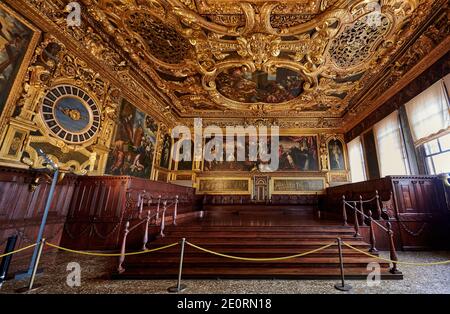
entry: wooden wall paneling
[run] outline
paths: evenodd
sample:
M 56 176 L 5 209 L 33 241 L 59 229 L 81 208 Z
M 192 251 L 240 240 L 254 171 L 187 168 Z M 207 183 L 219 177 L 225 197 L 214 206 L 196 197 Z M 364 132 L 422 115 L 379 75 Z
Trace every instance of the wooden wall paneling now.
M 390 192 L 393 191 L 394 211 L 394 217 L 391 217 L 397 244 L 399 249 L 410 250 L 428 248 L 441 248 L 448 247 L 449 243 L 444 239 L 449 239 L 448 227 L 450 212 L 444 209 L 445 200 L 441 182 L 434 176 L 390 176 L 380 179 L 327 188 L 325 199 L 321 204 L 321 214 L 323 218 L 342 219 L 342 195 L 345 195 L 347 200 L 358 200 L 361 194 L 364 200 L 373 197 L 377 189 L 381 200 L 385 201 L 389 199 Z M 376 204 L 368 203 L 365 208 L 375 208 Z M 377 236 L 384 237 L 386 235 L 376 232 Z M 352 215 L 348 215 L 351 222 Z M 377 238 L 377 242 L 383 240 Z
M 44 180 L 41 180 L 39 185 L 34 190 L 30 190 L 30 184 L 38 177 L 42 176 L 41 171 L 32 171 L 19 169 L 0 167 L 0 251 L 2 252 L 6 243 L 6 239 L 13 234 L 19 234 L 16 248 L 22 247 L 33 243 L 36 239 L 40 224 L 50 184 Z M 47 223 L 44 232 L 44 236 L 50 243 L 59 244 L 66 217 L 68 204 L 72 195 L 74 188 L 75 180 L 75 176 L 67 175 L 55 190 L 55 197 L 49 212 Z M 11 270 L 15 270 L 22 261 L 30 256 L 32 251 L 24 251 L 15 255 L 11 266 Z

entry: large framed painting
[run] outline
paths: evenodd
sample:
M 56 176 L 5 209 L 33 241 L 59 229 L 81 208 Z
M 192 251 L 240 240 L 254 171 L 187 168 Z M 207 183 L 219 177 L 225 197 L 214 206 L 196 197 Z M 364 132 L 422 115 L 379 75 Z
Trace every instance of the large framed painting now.
M 170 135 L 171 134 L 165 134 L 162 140 L 161 151 L 160 163 L 160 167 L 168 169 L 170 165 L 172 146 L 172 139 Z
M 0 129 L 3 129 L 3 125 L 6 119 L 13 110 L 13 105 L 21 90 L 23 78 L 25 76 L 28 65 L 32 57 L 39 39 L 41 32 L 35 27 L 18 14 L 11 9 L 5 4 L 0 1 Z
M 338 139 L 333 138 L 328 141 L 328 145 L 329 164 L 330 170 L 335 171 L 340 171 L 345 170 L 345 163 L 344 146 L 342 141 Z
M 151 175 L 156 143 L 158 129 L 158 125 L 151 116 L 145 114 L 137 109 L 127 101 L 123 100 L 116 131 L 111 147 L 111 150 L 108 159 L 105 173 L 112 175 L 129 175 L 149 179 Z
M 280 136 L 279 143 L 279 171 L 319 171 L 318 150 L 318 145 L 317 136 Z
M 223 139 L 223 149 L 222 160 L 204 160 L 204 165 L 203 167 L 204 171 L 254 171 L 258 169 L 258 165 L 259 161 L 249 161 L 249 138 L 250 137 L 246 136 L 242 144 L 237 139 L 237 137 L 234 138 L 234 142 L 232 142 L 233 147 L 227 147 L 228 144 L 225 137 Z M 243 148 L 245 149 L 245 160 L 238 160 L 238 150 Z M 205 149 L 210 146 L 207 145 L 211 139 L 207 138 L 205 141 Z M 211 145 L 211 149 L 215 149 L 215 147 Z M 213 155 L 215 152 L 208 152 Z M 244 146 L 239 147 L 238 145 L 243 145 Z
M 189 160 L 185 160 L 184 158 L 179 161 L 177 165 L 177 170 L 185 171 L 190 170 L 192 170 L 193 164 L 192 160 L 194 155 L 194 144 L 192 140 L 190 145 L 191 151 L 190 158 Z M 175 152 L 172 153 L 178 153 L 182 155 L 184 154 L 183 149 L 185 145 L 181 145 L 179 148 L 179 152 L 175 149 Z M 177 148 L 177 147 L 174 146 L 174 148 Z
M 318 155 L 317 136 L 280 136 L 278 149 L 279 161 L 278 171 L 319 171 Z M 238 161 L 237 155 L 238 143 L 235 137 L 234 149 L 227 150 L 227 144 L 225 138 L 223 141 L 223 153 L 222 160 L 211 160 L 213 161 L 204 160 L 203 171 L 262 171 L 264 164 L 258 157 L 258 161 L 250 161 L 248 157 L 249 147 L 249 137 L 245 137 L 245 154 L 246 159 L 242 161 Z M 211 139 L 205 139 L 205 149 L 209 148 L 208 143 Z M 211 149 L 215 148 L 213 145 Z

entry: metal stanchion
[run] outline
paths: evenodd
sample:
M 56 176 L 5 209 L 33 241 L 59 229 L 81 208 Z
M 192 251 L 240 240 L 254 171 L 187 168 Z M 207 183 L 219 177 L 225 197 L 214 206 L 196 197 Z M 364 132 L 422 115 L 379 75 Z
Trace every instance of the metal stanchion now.
M 30 279 L 28 286 L 16 290 L 16 292 L 17 292 L 21 293 L 30 291 L 38 288 L 42 285 L 38 285 L 34 286 L 34 282 L 36 275 L 39 263 L 45 243 L 45 238 L 43 238 L 39 244 L 37 256 L 35 262 Z
M 181 243 L 181 251 L 180 258 L 179 269 L 177 285 L 168 288 L 168 292 L 174 293 L 178 293 L 184 291 L 187 287 L 186 285 L 182 284 L 181 283 L 182 268 L 183 264 L 184 256 L 184 251 L 186 239 L 184 238 L 182 238 Z
M 2 287 L 3 283 L 6 279 L 8 271 L 13 255 L 11 255 L 3 257 L 0 266 L 0 288 Z M 9 237 L 8 238 L 4 253 L 6 254 L 11 252 L 14 251 L 18 236 L 14 235 Z
M 20 280 L 30 277 L 35 266 L 39 247 L 38 243 L 39 244 L 44 236 L 44 232 L 49 212 L 53 199 L 54 194 L 59 177 L 60 171 L 57 164 L 47 155 L 40 149 L 37 149 L 38 155 L 43 158 L 46 163 L 48 168 L 54 171 L 52 181 L 43 214 L 36 242 L 37 245 L 34 250 L 29 266 L 28 270 L 25 272 L 16 274 L 15 279 Z
M 337 290 L 344 291 L 348 291 L 352 289 L 352 286 L 345 284 L 344 271 L 343 257 L 342 250 L 342 243 L 341 238 L 337 238 L 339 255 L 340 265 L 341 281 L 340 283 L 336 283 L 334 286 Z

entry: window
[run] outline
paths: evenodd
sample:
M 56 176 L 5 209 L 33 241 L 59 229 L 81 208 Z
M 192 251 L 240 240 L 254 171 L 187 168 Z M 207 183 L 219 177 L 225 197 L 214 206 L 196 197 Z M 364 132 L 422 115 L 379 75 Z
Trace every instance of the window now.
M 429 174 L 433 174 L 448 173 L 450 172 L 450 133 L 430 141 L 424 144 L 425 159 Z
M 357 182 L 366 180 L 365 167 L 362 146 L 360 136 L 351 141 L 347 145 L 349 156 L 350 167 L 352 182 Z
M 417 147 L 424 142 L 436 137 L 450 128 L 450 110 L 447 92 L 444 82 L 447 78 L 438 81 L 423 92 L 408 102 L 405 106 L 414 142 Z
M 388 175 L 405 175 L 409 174 L 409 167 L 398 116 L 398 112 L 396 111 L 391 114 L 376 124 L 373 129 L 376 138 L 378 157 L 380 168 L 380 174 L 382 178 Z

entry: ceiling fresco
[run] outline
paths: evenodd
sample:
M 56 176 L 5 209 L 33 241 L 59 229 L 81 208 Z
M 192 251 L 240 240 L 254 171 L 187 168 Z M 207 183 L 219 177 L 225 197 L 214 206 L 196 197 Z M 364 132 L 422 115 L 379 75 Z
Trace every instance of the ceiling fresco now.
M 282 119 L 318 119 L 322 121 L 333 121 L 335 127 L 368 104 L 361 101 L 366 91 L 378 86 L 384 72 L 415 35 L 441 0 L 432 1 L 420 0 L 285 0 L 281 1 L 251 0 L 244 1 L 232 0 L 80 0 L 94 30 L 109 36 L 113 49 L 120 49 L 143 75 L 147 76 L 170 106 L 170 110 L 178 119 L 200 117 L 225 121 L 245 117 Z

